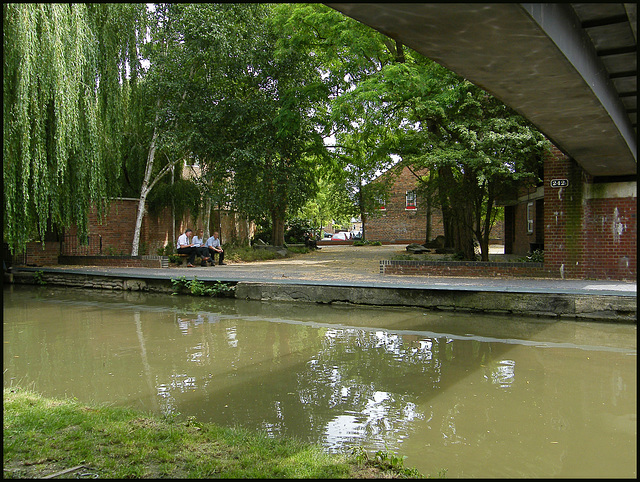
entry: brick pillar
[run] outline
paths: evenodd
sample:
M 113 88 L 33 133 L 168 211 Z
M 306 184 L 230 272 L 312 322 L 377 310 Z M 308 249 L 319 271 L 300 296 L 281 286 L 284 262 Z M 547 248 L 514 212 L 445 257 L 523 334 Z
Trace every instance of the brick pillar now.
M 60 242 L 47 241 L 43 243 L 39 242 L 27 242 L 24 259 L 26 264 L 30 266 L 41 266 L 54 265 L 58 264 L 58 257 L 60 254 Z
M 555 149 L 553 153 L 545 158 L 544 178 L 544 268 L 550 275 L 567 278 L 635 280 L 637 276 L 637 183 L 633 181 L 593 183 L 594 179 L 574 161 Z M 568 180 L 568 186 L 554 186 L 553 180 Z
M 544 171 L 544 225 L 545 231 L 544 246 L 545 268 L 551 275 L 569 278 L 581 278 L 584 274 L 583 266 L 584 250 L 584 231 L 582 223 L 583 184 L 587 175 L 576 162 L 561 153 L 558 149 L 554 148 L 552 153 L 545 158 Z M 555 186 L 551 184 L 558 180 L 568 180 L 568 186 Z

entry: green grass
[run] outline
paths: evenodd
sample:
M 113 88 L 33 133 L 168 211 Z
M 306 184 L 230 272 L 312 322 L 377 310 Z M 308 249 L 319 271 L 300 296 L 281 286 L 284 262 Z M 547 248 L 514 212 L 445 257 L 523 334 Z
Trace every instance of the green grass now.
M 192 418 L 181 421 L 173 417 L 159 417 L 124 408 L 83 404 L 74 399 L 51 399 L 18 387 L 4 389 L 3 444 L 4 478 L 42 478 L 73 467 L 84 466 L 78 471 L 104 478 L 396 478 L 422 477 L 415 469 L 404 468 L 393 455 L 394 464 L 375 456 L 328 454 L 318 446 L 289 439 L 274 439 L 261 432 L 219 427 L 213 424 L 198 422 Z M 62 477 L 74 478 L 74 472 Z
M 263 249 L 255 249 L 250 246 L 230 246 L 225 248 L 225 261 L 238 262 L 245 262 L 262 261 L 283 258 L 277 253 Z M 305 254 L 310 251 L 308 248 L 291 247 L 287 248 L 288 253 L 286 257 L 291 257 L 300 254 Z

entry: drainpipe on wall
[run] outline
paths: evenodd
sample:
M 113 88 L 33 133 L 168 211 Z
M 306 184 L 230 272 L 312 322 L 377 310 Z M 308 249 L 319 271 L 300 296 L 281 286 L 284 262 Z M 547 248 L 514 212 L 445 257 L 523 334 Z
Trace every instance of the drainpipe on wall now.
M 218 205 L 218 210 L 219 230 L 218 228 L 220 244 L 221 246 L 223 242 L 221 224 L 221 208 L 219 202 Z

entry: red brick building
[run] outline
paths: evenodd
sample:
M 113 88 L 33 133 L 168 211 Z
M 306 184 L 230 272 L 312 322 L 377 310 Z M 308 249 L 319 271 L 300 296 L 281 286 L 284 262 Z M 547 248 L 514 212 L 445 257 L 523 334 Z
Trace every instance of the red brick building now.
M 536 247 L 544 249 L 544 269 L 549 276 L 566 278 L 636 280 L 637 273 L 637 181 L 633 179 L 622 179 L 594 178 L 584 171 L 575 161 L 555 148 L 544 160 L 544 183 L 536 189 L 520 193 L 518 200 L 505 207 L 505 254 L 524 254 Z
M 404 244 L 415 243 L 422 244 L 444 233 L 441 213 L 439 209 L 429 205 L 423 197 L 417 193 L 418 176 L 427 174 L 426 170 L 415 171 L 405 166 L 399 169 L 394 167 L 380 176 L 374 182 L 392 181 L 392 186 L 386 198 L 379 200 L 379 207 L 373 212 L 369 213 L 364 228 L 365 238 L 369 241 Z M 429 238 L 427 241 L 427 232 L 429 228 Z
M 368 241 L 377 241 L 388 243 L 408 244 L 413 243 L 422 244 L 444 234 L 443 220 L 440 208 L 436 205 L 429 205 L 428 201 L 417 192 L 418 182 L 418 177 L 428 174 L 427 170 L 415 170 L 405 166 L 400 169 L 392 169 L 382 174 L 375 182 L 391 180 L 392 186 L 385 200 L 380 200 L 380 206 L 376 211 L 369 213 L 365 229 L 365 236 Z M 492 229 L 490 237 L 490 244 L 503 244 L 503 222 L 499 219 Z
M 517 254 L 523 256 L 536 250 L 544 250 L 544 187 L 540 187 L 520 190 L 517 198 L 504 206 L 504 254 Z

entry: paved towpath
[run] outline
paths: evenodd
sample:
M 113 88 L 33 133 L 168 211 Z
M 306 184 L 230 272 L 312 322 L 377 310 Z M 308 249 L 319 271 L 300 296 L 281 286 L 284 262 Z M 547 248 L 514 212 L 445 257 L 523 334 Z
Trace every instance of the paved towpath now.
M 586 294 L 628 296 L 637 297 L 636 281 L 578 280 L 507 278 L 450 277 L 405 275 L 380 275 L 380 260 L 389 259 L 395 254 L 406 253 L 404 245 L 386 245 L 381 246 L 325 246 L 320 250 L 303 255 L 277 260 L 246 263 L 229 263 L 224 266 L 207 267 L 133 268 L 83 267 L 68 266 L 37 268 L 30 269 L 73 272 L 107 276 L 160 279 L 170 279 L 184 276 L 188 279 L 195 277 L 202 281 L 214 280 L 234 282 L 247 281 L 338 286 L 385 287 L 401 287 L 421 289 L 459 290 L 497 292 Z M 494 255 L 491 260 L 498 259 L 501 255 Z

